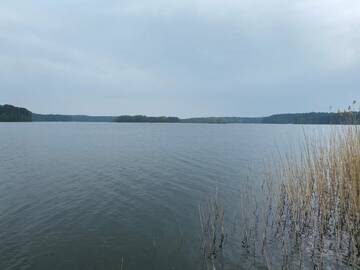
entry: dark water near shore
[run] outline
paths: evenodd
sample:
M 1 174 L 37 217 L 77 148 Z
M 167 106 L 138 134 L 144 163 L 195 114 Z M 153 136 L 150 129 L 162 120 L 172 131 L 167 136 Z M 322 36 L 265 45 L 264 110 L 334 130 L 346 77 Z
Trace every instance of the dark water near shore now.
M 31 269 L 104 270 L 121 269 L 122 259 L 127 269 L 196 269 L 199 264 L 199 228 L 198 205 L 207 200 L 217 187 L 228 209 L 238 208 L 238 193 L 242 188 L 249 174 L 260 174 L 266 160 L 279 151 L 287 151 L 289 145 L 297 142 L 310 127 L 278 125 L 210 125 L 176 124 L 34 123 L 22 124 L 0 124 L 0 269 Z

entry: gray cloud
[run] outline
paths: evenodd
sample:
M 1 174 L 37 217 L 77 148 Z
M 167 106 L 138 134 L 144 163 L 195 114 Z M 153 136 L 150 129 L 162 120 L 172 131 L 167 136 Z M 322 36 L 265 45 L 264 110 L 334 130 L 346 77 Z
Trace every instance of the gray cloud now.
M 327 110 L 329 106 L 341 107 L 360 97 L 358 74 L 360 70 L 360 4 L 357 0 L 308 0 L 296 1 L 274 0 L 246 0 L 242 1 L 228 0 L 134 0 L 130 1 L 66 0 L 59 2 L 46 0 L 28 1 L 11 0 L 2 2 L 0 9 L 0 103 L 12 103 L 28 107 L 36 112 L 50 112 L 104 114 L 143 113 L 152 115 L 173 114 L 182 116 L 203 115 L 259 115 L 290 111 L 312 111 Z

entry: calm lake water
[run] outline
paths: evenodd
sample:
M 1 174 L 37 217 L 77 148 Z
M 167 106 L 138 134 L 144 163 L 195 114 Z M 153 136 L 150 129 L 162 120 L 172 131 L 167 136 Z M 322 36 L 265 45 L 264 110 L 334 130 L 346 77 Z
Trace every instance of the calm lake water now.
M 123 261 L 123 269 L 197 269 L 199 265 L 199 221 L 198 206 L 208 199 L 217 189 L 228 210 L 236 210 L 239 206 L 238 195 L 250 175 L 260 175 L 267 159 L 278 152 L 287 151 L 292 143 L 297 143 L 305 131 L 316 127 L 277 125 L 134 124 L 92 123 L 0 123 L 0 269 L 28 269 L 105 270 L 120 269 Z M 239 257 L 239 262 L 245 262 L 236 269 L 246 269 L 246 258 Z

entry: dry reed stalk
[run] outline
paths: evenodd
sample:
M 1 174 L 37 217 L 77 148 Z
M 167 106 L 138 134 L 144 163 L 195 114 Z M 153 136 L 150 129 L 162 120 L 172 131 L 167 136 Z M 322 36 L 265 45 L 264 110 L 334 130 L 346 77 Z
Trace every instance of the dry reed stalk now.
M 210 268 L 214 270 L 217 269 L 217 259 L 219 254 L 223 248 L 225 239 L 224 213 L 224 209 L 218 199 L 217 194 L 216 197 L 210 200 L 208 205 L 204 209 L 199 205 L 199 214 L 201 230 L 201 247 L 203 255 L 204 265 L 205 270 Z
M 336 253 L 346 254 L 348 263 L 352 265 L 359 265 L 360 261 L 360 128 L 356 126 L 346 126 L 332 130 L 329 136 L 314 139 L 306 138 L 301 157 L 295 158 L 287 157 L 281 177 L 283 181 L 281 187 L 278 211 L 278 219 L 279 231 L 284 233 L 288 229 L 292 240 L 297 243 L 299 239 L 317 239 L 317 246 L 314 254 L 318 251 L 320 259 L 318 263 L 322 266 L 324 253 L 328 252 L 327 242 L 336 242 Z

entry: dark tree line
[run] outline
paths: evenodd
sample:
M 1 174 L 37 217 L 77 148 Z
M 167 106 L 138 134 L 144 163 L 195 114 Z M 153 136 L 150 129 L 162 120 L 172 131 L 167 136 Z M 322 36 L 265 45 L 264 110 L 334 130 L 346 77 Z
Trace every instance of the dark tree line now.
M 247 117 L 202 117 L 198 118 L 194 118 L 182 119 L 181 122 L 184 123 L 198 123 L 217 124 L 226 124 L 245 123 L 261 123 L 263 118 Z
M 335 124 L 360 124 L 360 112 L 339 112 L 337 113 L 309 113 L 287 114 L 283 114 L 273 115 L 268 117 L 264 117 L 262 123 L 275 124 L 330 124 L 328 125 Z
M 126 115 L 115 118 L 114 122 L 128 122 L 151 123 L 176 123 L 180 122 L 180 119 L 177 117 L 167 117 L 163 116 L 159 117 L 150 117 L 142 115 L 128 116 L 130 115 Z
M 68 115 L 48 114 L 34 114 L 33 112 L 32 119 L 35 122 L 114 122 L 112 121 L 116 118 L 115 117 L 109 116 L 97 116 L 77 115 Z
M 0 122 L 28 122 L 32 121 L 32 113 L 26 109 L 25 108 L 21 108 L 10 105 L 0 105 Z
M 117 117 L 107 116 L 66 115 L 52 115 L 34 114 L 25 108 L 21 108 L 10 105 L 0 105 L 0 122 L 17 122 L 40 121 L 46 121 L 53 122 L 58 121 L 71 122 L 75 121 L 80 122 L 124 122 L 147 123 L 211 123 L 215 124 L 240 123 L 253 123 L 276 124 L 356 124 L 360 124 L 360 112 L 356 112 L 350 110 L 342 112 L 332 113 L 306 113 L 284 114 L 278 114 L 262 118 L 248 117 L 205 117 L 182 119 L 175 117 L 167 117 L 163 116 L 157 117 L 151 117 L 143 115 L 134 115 L 136 116 L 125 115 Z

